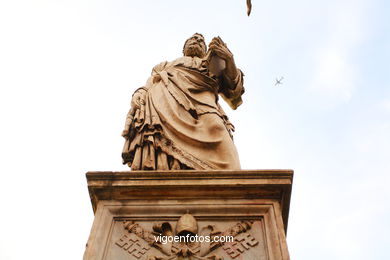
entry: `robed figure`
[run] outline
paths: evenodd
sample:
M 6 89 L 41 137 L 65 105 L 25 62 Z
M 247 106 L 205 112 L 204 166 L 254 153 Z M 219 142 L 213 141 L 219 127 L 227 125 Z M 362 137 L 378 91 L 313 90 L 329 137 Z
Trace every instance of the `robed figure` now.
M 131 108 L 127 116 L 125 128 L 122 134 L 126 140 L 122 154 L 123 163 L 128 165 L 133 170 L 170 170 L 189 169 L 204 170 L 241 169 L 236 148 L 233 142 L 232 133 L 235 129 L 218 103 L 219 95 L 227 102 L 232 109 L 236 109 L 242 102 L 241 96 L 244 92 L 243 83 L 243 73 L 236 67 L 233 56 L 223 41 L 218 37 L 212 39 L 207 50 L 204 38 L 201 34 L 196 33 L 185 42 L 183 50 L 184 56 L 170 62 L 163 62 L 154 67 L 150 77 L 145 85 L 134 92 L 131 103 Z

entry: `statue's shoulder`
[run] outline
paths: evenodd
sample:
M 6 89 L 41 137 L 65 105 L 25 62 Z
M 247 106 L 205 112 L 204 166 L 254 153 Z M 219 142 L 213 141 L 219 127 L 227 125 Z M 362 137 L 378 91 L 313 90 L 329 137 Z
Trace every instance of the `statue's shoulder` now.
M 204 62 L 204 60 L 200 58 L 196 57 L 183 56 L 183 57 L 178 58 L 170 63 L 173 66 L 183 66 L 189 68 L 195 69 L 199 69 L 203 66 Z
M 183 64 L 183 65 L 188 63 L 189 62 L 185 59 L 189 57 L 180 57 L 170 62 L 166 61 L 164 61 L 160 63 L 153 67 L 152 74 L 152 75 L 155 73 L 160 72 L 169 67 L 170 67 Z
M 161 71 L 165 69 L 167 66 L 169 62 L 165 61 L 162 62 L 153 67 L 152 71 L 151 75 L 152 73 L 152 75 Z
M 179 65 L 183 65 L 188 63 L 190 61 L 188 60 L 192 58 L 188 57 L 182 56 L 184 57 L 180 57 L 172 61 L 171 64 L 174 66 Z
M 182 56 L 184 57 L 180 57 L 170 62 L 166 61 L 160 63 L 155 66 L 154 67 L 152 71 L 152 75 L 156 73 L 160 72 L 166 69 L 166 68 L 178 66 L 182 66 L 190 68 L 197 68 L 201 66 L 203 61 L 202 59 L 196 57 L 192 58 L 193 57 Z

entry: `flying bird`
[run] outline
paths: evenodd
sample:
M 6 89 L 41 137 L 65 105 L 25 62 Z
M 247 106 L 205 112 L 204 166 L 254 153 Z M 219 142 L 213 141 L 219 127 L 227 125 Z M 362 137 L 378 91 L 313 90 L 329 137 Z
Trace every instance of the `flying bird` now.
M 247 15 L 249 16 L 251 12 L 252 6 L 251 0 L 246 0 L 247 6 Z
M 276 78 L 275 86 L 278 85 L 284 84 L 282 82 L 283 78 L 284 79 L 282 76 L 280 79 Z

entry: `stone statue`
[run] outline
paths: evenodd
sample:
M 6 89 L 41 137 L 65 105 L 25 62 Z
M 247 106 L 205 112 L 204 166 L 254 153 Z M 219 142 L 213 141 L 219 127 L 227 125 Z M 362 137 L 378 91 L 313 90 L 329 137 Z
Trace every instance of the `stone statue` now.
M 233 126 L 218 103 L 218 94 L 227 102 L 232 109 L 236 109 L 242 102 L 241 96 L 244 92 L 243 81 L 243 73 L 237 68 L 232 54 L 220 37 L 213 38 L 207 50 L 204 38 L 201 34 L 196 33 L 185 42 L 183 50 L 184 56 L 170 62 L 163 62 L 154 67 L 150 76 L 145 85 L 134 92 L 131 103 L 131 108 L 127 116 L 125 127 L 122 136 L 126 139 L 122 155 L 123 163 L 128 165 L 133 170 L 170 170 L 189 169 L 204 170 L 227 169 L 240 169 L 240 165 L 238 155 L 232 139 Z

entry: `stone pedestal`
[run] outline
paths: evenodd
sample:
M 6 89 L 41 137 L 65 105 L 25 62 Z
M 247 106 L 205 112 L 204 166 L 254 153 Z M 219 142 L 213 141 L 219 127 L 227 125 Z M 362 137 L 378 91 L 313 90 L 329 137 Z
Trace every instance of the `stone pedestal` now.
M 240 171 L 167 171 L 87 172 L 88 186 L 95 218 L 83 260 L 125 260 L 138 259 L 142 260 L 197 259 L 243 259 L 247 260 L 262 259 L 289 259 L 285 235 L 286 233 L 293 174 L 292 170 L 244 170 Z M 204 240 L 207 236 L 213 241 L 193 242 L 174 241 L 166 244 L 158 243 L 153 238 L 175 235 L 197 237 L 203 236 Z M 233 241 L 222 242 L 213 240 L 217 236 L 233 237 Z

